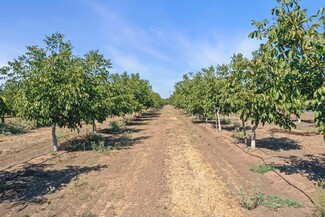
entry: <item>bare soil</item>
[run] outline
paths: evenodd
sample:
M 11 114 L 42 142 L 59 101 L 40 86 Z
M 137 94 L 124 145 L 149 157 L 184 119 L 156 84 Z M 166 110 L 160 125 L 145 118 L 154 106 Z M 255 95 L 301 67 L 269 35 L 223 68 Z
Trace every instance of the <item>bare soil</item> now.
M 170 106 L 165 106 L 161 111 L 144 113 L 127 124 L 127 131 L 131 132 L 132 138 L 128 146 L 106 152 L 86 151 L 60 151 L 56 153 L 51 153 L 51 129 L 46 127 L 37 129 L 25 134 L 0 137 L 0 216 L 86 216 L 92 214 L 96 216 L 313 216 L 314 206 L 302 191 L 312 196 L 315 191 L 315 182 L 320 178 L 324 178 L 324 163 L 325 153 L 323 149 L 322 137 L 312 130 L 307 132 L 305 128 L 287 132 L 272 125 L 258 128 L 257 150 L 252 150 L 232 136 L 232 123 L 225 125 L 223 132 L 216 132 L 213 123 L 200 123 Z M 249 192 L 255 189 L 266 194 L 272 194 L 291 199 L 304 204 L 304 208 L 292 208 L 286 207 L 275 210 L 269 208 L 261 207 L 251 210 L 246 210 L 239 205 L 241 191 Z M 261 157 L 268 163 L 277 164 L 277 171 L 282 177 L 271 171 L 263 175 L 251 172 L 250 168 L 258 166 L 263 161 L 252 154 Z M 99 134 L 110 140 L 118 139 L 118 135 L 111 133 L 108 120 L 98 126 Z M 78 134 L 65 129 L 58 129 L 59 140 L 62 144 Z M 85 134 L 91 131 L 91 126 L 84 126 L 79 134 Z M 303 116 L 304 123 L 312 124 L 310 120 Z

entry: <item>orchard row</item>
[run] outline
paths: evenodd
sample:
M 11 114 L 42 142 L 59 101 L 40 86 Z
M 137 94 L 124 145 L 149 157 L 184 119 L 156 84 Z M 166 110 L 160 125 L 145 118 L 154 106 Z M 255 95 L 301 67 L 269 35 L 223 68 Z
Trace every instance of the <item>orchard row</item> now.
M 314 16 L 308 16 L 307 11 L 299 6 L 298 0 L 278 0 L 279 7 L 272 9 L 273 22 L 269 23 L 268 19 L 261 22 L 253 21 L 252 24 L 256 26 L 256 31 L 252 32 L 249 37 L 262 40 L 259 49 L 253 52 L 251 59 L 246 58 L 241 54 L 234 54 L 229 64 L 219 65 L 215 67 L 203 68 L 200 72 L 184 74 L 183 80 L 175 84 L 175 91 L 169 100 L 177 107 L 184 109 L 189 113 L 203 115 L 207 117 L 216 117 L 219 123 L 220 130 L 220 114 L 227 115 L 234 113 L 238 114 L 243 124 L 242 128 L 245 132 L 245 122 L 249 120 L 253 123 L 251 145 L 255 147 L 256 128 L 261 124 L 274 123 L 286 129 L 290 129 L 296 125 L 290 118 L 292 114 L 299 117 L 304 110 L 312 110 L 315 114 L 315 119 L 320 132 L 325 135 L 325 35 L 324 31 L 325 25 L 324 9 L 322 7 Z
M 125 72 L 122 74 L 110 74 L 109 71 L 112 67 L 111 61 L 97 51 L 90 51 L 82 57 L 73 54 L 73 48 L 70 42 L 66 42 L 62 34 L 56 33 L 44 39 L 46 46 L 43 48 L 36 46 L 28 46 L 26 54 L 8 62 L 8 66 L 1 68 L 2 76 L 6 80 L 1 93 L 0 108 L 1 116 L 9 114 L 33 121 L 39 125 L 52 125 L 52 134 L 54 151 L 58 149 L 58 144 L 56 136 L 56 127 L 66 127 L 70 129 L 78 129 L 84 124 L 92 124 L 95 130 L 95 122 L 102 122 L 110 115 L 124 116 L 124 115 L 142 111 L 149 108 L 158 108 L 162 106 L 164 102 L 159 95 L 153 91 L 148 81 L 140 78 L 139 74 L 128 74 Z

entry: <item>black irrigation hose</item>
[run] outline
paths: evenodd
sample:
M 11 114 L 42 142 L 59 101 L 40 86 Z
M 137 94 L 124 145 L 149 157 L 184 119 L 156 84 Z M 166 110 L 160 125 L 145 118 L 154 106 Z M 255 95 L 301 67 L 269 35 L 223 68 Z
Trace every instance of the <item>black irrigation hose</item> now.
M 297 187 L 297 186 L 293 184 L 285 178 L 279 173 L 276 170 L 272 169 L 273 173 L 274 172 L 288 184 L 296 189 L 306 196 L 308 198 L 312 204 L 316 206 L 316 204 L 310 196 L 301 189 Z M 250 153 L 245 150 L 236 143 L 230 139 L 222 135 L 221 136 L 235 145 L 239 148 L 244 152 L 249 155 L 254 156 L 252 157 L 256 157 L 263 161 L 264 164 L 267 165 L 266 161 L 260 156 Z
M 272 169 L 272 171 L 278 175 L 281 178 L 288 184 L 294 188 L 299 191 L 307 197 L 314 206 L 318 206 L 316 204 L 310 196 L 301 189 L 282 176 L 281 174 L 276 171 L 277 170 Z M 245 153 L 254 157 L 258 158 L 263 161 L 264 164 L 267 165 L 266 161 L 260 156 L 250 153 L 245 150 L 232 140 L 222 135 L 221 135 L 222 137 L 230 142 L 239 148 Z M 269 155 L 273 157 L 275 156 Z M 261 152 L 265 153 L 264 151 Z

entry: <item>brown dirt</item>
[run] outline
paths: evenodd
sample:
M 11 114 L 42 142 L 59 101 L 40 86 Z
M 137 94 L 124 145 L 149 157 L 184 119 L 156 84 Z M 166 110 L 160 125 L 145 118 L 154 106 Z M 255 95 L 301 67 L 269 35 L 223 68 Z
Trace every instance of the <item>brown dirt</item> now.
M 243 150 L 264 157 L 267 161 L 279 164 L 287 162 L 289 166 L 304 170 L 297 165 L 299 160 L 322 157 L 320 148 L 304 149 L 283 149 L 271 150 L 264 147 L 253 151 L 241 144 L 237 146 L 232 142 L 239 143 L 231 137 L 231 132 L 226 130 L 221 133 L 216 132 L 210 124 L 193 124 L 191 118 L 184 115 L 170 106 L 166 106 L 158 113 L 149 112 L 133 120 L 127 127 L 132 134 L 131 146 L 103 153 L 90 151 L 65 152 L 51 153 L 51 137 L 49 128 L 40 128 L 26 134 L 2 137 L 0 144 L 0 216 L 82 216 L 86 214 L 93 214 L 99 216 L 288 216 L 307 216 L 312 214 L 313 206 L 301 192 L 289 185 L 274 172 L 269 172 L 264 175 L 254 173 L 248 170 L 261 163 L 260 159 L 246 154 Z M 274 194 L 304 203 L 306 207 L 297 209 L 287 207 L 274 210 L 262 207 L 249 211 L 240 207 L 238 201 L 240 189 L 248 190 L 256 187 L 263 193 Z M 289 172 L 277 170 L 288 180 L 311 195 L 314 191 L 313 183 L 317 174 L 310 174 L 306 176 L 295 170 Z M 272 135 L 297 139 L 302 134 L 287 134 L 273 126 L 263 134 L 267 139 L 271 129 L 276 128 Z M 113 139 L 117 135 L 112 135 L 108 129 L 108 121 L 98 126 L 101 135 Z M 77 134 L 65 129 L 60 129 L 58 134 L 61 143 Z M 89 126 L 82 129 L 81 134 L 91 131 Z M 290 155 L 298 156 L 293 160 L 285 158 Z M 265 140 L 268 148 L 272 142 Z M 315 136 L 318 140 L 319 135 L 314 134 L 307 138 Z M 311 153 L 312 157 L 302 155 Z M 298 144 L 304 147 L 304 141 Z M 262 130 L 258 130 L 259 136 Z

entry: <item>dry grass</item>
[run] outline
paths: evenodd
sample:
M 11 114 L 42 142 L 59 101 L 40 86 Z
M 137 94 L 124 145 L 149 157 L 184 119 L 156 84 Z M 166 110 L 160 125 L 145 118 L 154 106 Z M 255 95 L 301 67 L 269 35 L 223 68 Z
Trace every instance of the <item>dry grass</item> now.
M 236 203 L 233 198 L 229 195 L 223 182 L 216 177 L 211 166 L 205 162 L 202 155 L 195 149 L 191 143 L 191 133 L 184 130 L 185 128 L 181 126 L 182 123 L 175 118 L 172 113 L 170 115 L 170 122 L 168 122 L 166 133 L 166 141 L 168 145 L 168 150 L 169 160 L 166 162 L 169 169 L 168 181 L 169 185 L 172 190 L 172 215 L 177 216 L 244 216 L 235 205 Z

